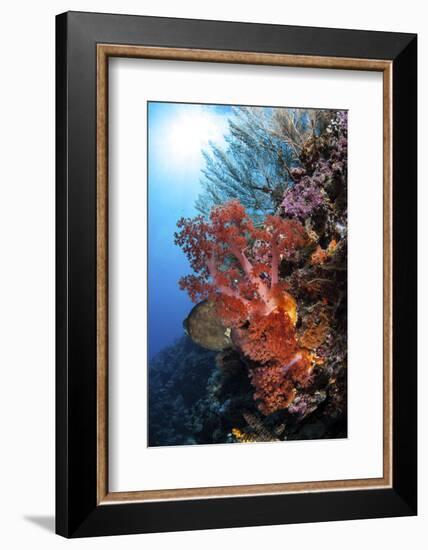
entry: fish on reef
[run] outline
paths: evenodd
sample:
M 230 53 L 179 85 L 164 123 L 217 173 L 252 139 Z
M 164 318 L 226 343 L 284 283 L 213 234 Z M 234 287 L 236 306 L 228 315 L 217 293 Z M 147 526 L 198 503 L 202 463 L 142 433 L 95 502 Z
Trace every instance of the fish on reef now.
M 221 351 L 231 347 L 232 343 L 230 329 L 224 326 L 216 312 L 215 304 L 211 301 L 203 301 L 193 307 L 187 318 L 183 322 L 183 327 L 190 338 L 197 344 L 207 349 L 214 351 Z

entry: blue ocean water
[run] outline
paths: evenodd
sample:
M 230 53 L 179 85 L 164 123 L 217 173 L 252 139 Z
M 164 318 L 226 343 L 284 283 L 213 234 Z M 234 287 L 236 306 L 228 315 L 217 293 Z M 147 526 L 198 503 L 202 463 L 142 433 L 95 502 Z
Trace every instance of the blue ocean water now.
M 148 341 L 150 358 L 172 343 L 183 334 L 183 321 L 187 316 L 193 305 L 186 293 L 179 289 L 178 282 L 180 277 L 190 272 L 188 262 L 181 249 L 174 244 L 174 234 L 179 217 L 192 217 L 198 214 L 194 206 L 195 202 L 201 190 L 200 179 L 203 160 L 201 150 L 209 147 L 209 141 L 221 144 L 224 135 L 227 131 L 227 120 L 231 113 L 230 107 L 224 106 L 154 102 L 148 102 Z

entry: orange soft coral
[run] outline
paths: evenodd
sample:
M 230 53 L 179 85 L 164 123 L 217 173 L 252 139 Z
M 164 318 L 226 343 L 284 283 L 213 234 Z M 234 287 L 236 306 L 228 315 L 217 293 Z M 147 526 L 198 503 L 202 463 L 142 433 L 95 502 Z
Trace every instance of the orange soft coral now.
M 304 386 L 309 382 L 311 373 L 316 359 L 314 355 L 299 347 L 295 327 L 289 315 L 282 310 L 278 309 L 265 316 L 259 316 L 253 319 L 248 328 L 233 330 L 233 341 L 238 344 L 244 355 L 260 366 L 252 366 L 249 371 L 250 381 L 255 389 L 254 398 L 258 403 L 259 410 L 264 414 L 270 414 L 278 410 L 286 408 L 292 403 L 297 392 L 296 385 Z
M 279 410 L 287 408 L 293 401 L 297 391 L 291 379 L 284 375 L 283 368 L 279 366 L 273 367 L 258 367 L 251 370 L 250 375 L 251 384 L 255 387 L 254 399 L 258 401 L 258 407 L 261 412 L 266 415 L 273 413 Z
M 296 335 L 293 323 L 288 314 L 278 309 L 265 316 L 258 315 L 253 318 L 248 328 L 239 330 L 234 332 L 234 340 L 239 346 L 245 355 L 254 361 L 264 364 L 275 364 L 285 365 L 292 359 L 297 349 L 297 344 Z
M 302 386 L 306 386 L 309 382 L 314 363 L 311 354 L 301 350 L 294 352 L 294 354 L 286 364 L 274 363 L 269 363 L 265 366 L 255 367 L 250 370 L 250 380 L 255 389 L 254 398 L 258 403 L 258 407 L 261 412 L 266 415 L 271 414 L 279 410 L 287 408 L 293 401 L 297 393 L 297 385 Z
M 323 249 L 318 245 L 315 251 L 312 253 L 311 258 L 311 262 L 313 265 L 317 265 L 325 263 L 325 262 L 328 258 L 328 256 L 327 251 Z
M 325 263 L 330 257 L 334 255 L 337 247 L 337 241 L 334 239 L 329 242 L 327 249 L 323 249 L 318 245 L 316 249 L 311 256 L 311 263 L 314 265 L 319 265 Z

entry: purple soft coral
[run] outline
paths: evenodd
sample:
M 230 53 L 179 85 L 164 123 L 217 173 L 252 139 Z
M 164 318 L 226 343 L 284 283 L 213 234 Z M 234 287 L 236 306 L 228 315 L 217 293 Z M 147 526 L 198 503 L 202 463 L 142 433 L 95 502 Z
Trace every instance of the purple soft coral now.
M 284 211 L 285 215 L 292 217 L 305 218 L 309 216 L 317 209 L 321 208 L 324 202 L 323 191 L 319 188 L 317 179 L 304 176 L 302 179 L 287 189 L 284 195 L 283 201 L 281 205 Z
M 317 159 L 315 167 L 311 168 L 310 173 L 303 167 L 294 167 L 291 172 L 294 183 L 285 191 L 281 205 L 285 216 L 304 219 L 310 216 L 316 211 L 327 207 L 328 201 L 324 189 L 325 185 L 333 179 L 346 177 L 347 155 L 347 123 L 348 115 L 346 111 L 339 111 L 326 130 L 329 135 L 329 157 L 324 159 L 322 155 Z

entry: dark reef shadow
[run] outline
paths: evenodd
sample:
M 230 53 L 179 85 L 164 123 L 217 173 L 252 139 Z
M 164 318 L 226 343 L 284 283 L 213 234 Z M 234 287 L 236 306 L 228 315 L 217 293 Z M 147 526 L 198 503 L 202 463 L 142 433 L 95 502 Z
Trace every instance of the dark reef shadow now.
M 43 529 L 53 533 L 55 532 L 55 519 L 53 515 L 46 515 L 40 516 L 34 515 L 23 516 L 23 519 L 32 523 L 38 526 Z

